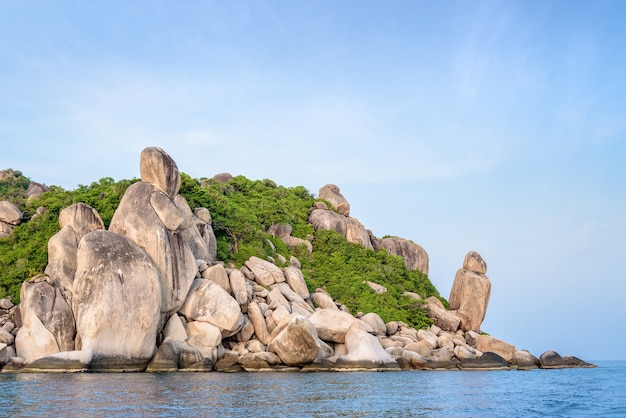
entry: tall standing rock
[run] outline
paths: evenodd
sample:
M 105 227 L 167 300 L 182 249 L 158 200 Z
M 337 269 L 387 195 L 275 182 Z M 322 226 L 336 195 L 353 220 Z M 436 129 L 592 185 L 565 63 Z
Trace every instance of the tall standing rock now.
M 140 370 L 146 366 L 156 350 L 156 339 L 160 318 L 161 291 L 159 281 L 159 272 L 150 258 L 137 246 L 124 236 L 107 231 L 95 231 L 86 235 L 80 242 L 77 257 L 77 270 L 74 285 L 73 309 L 76 319 L 77 334 L 82 342 L 82 350 L 93 350 L 93 368 L 120 370 Z
M 487 310 L 491 289 L 491 284 L 488 278 L 485 274 L 487 270 L 486 264 L 482 258 L 477 252 L 471 251 L 466 256 L 463 264 L 463 268 L 458 270 L 451 290 L 449 301 L 450 309 L 457 311 L 457 315 L 460 319 L 460 328 L 464 331 L 468 331 L 472 330 L 479 331 Z
M 92 231 L 104 229 L 104 224 L 97 211 L 88 205 L 83 203 L 77 203 L 66 208 L 61 211 L 59 217 L 59 223 L 61 230 L 48 240 L 48 264 L 45 270 L 45 274 L 49 276 L 60 286 L 65 289 L 67 299 L 71 304 L 71 295 L 73 291 L 74 276 L 76 271 L 76 260 L 78 245 L 83 236 Z
M 183 202 L 178 198 L 178 206 L 174 201 L 180 187 L 180 174 L 175 163 L 167 153 L 159 148 L 151 147 L 145 149 L 141 155 L 140 167 L 142 180 L 130 186 L 125 193 L 111 221 L 110 231 L 124 235 L 147 253 L 157 267 L 161 289 L 161 312 L 166 313 L 174 313 L 182 306 L 197 272 L 196 258 L 186 242 L 184 228 L 189 226 L 179 207 Z

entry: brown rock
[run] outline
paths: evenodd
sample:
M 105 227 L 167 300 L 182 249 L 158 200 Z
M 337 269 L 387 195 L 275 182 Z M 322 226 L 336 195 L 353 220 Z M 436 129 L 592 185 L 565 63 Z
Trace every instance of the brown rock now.
M 339 187 L 333 184 L 328 184 L 319 189 L 318 197 L 327 201 L 336 209 L 338 213 L 345 216 L 349 216 L 350 212 L 350 206 L 348 202 L 340 192 Z
M 391 254 L 403 257 L 406 268 L 410 270 L 417 270 L 427 275 L 429 270 L 429 258 L 427 252 L 421 246 L 403 238 L 395 237 L 390 237 L 379 240 L 379 244 Z

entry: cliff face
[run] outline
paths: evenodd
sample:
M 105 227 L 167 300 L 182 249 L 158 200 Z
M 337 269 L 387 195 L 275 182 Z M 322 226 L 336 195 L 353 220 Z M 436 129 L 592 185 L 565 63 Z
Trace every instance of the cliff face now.
M 468 253 L 453 287 L 449 312 L 436 297 L 424 300 L 414 292 L 406 295 L 427 311 L 434 324 L 427 329 L 416 329 L 401 321 L 385 321 L 375 312 L 352 314 L 323 289 L 309 290 L 298 258 L 285 259 L 279 252 L 273 255 L 287 265 L 280 267 L 273 261 L 252 256 L 239 268 L 218 262 L 211 214 L 205 207 L 193 211 L 180 192 L 181 176 L 175 163 L 165 151 L 154 147 L 143 150 L 140 160 L 141 180 L 128 187 L 107 228 L 96 210 L 82 202 L 64 209 L 59 216 L 60 231 L 50 239 L 46 272 L 23 283 L 20 306 L 14 307 L 8 299 L 0 300 L 0 364 L 7 364 L 2 371 L 86 371 L 90 370 L 133 371 L 216 370 L 220 371 L 289 369 L 298 370 L 335 370 L 356 369 L 379 370 L 421 368 L 536 367 L 541 363 L 534 356 L 518 351 L 511 344 L 478 333 L 485 314 L 490 292 L 484 260 L 475 252 Z M 326 185 L 319 191 L 331 205 L 337 205 L 340 213 L 334 212 L 321 202 L 311 209 L 309 220 L 315 229 L 331 229 L 367 249 L 382 249 L 403 257 L 406 268 L 428 272 L 428 257 L 423 247 L 400 238 L 377 239 L 355 219 L 349 217 L 349 205 L 336 186 Z M 269 230 L 289 247 L 314 250 L 310 241 L 291 236 L 291 225 L 274 225 Z M 368 280 L 367 285 L 383 298 L 386 288 Z

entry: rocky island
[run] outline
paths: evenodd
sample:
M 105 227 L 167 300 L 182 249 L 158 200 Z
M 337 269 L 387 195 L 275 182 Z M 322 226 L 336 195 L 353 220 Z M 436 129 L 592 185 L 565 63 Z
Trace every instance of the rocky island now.
M 405 290 L 400 297 L 412 302 L 413 309 L 426 315 L 429 323 L 418 328 L 400 319 L 383 319 L 378 312 L 354 312 L 323 287 L 312 286 L 298 256 L 281 254 L 268 239 L 271 257 L 250 256 L 240 265 L 218 260 L 218 247 L 210 210 L 195 204 L 191 206 L 181 192 L 181 175 L 175 162 L 164 150 L 150 146 L 140 156 L 140 181 L 133 182 L 125 191 L 107 227 L 96 209 L 82 202 L 71 204 L 58 213 L 59 230 L 47 242 L 47 265 L 42 273 L 22 283 L 17 307 L 9 298 L 0 299 L 0 366 L 3 372 L 48 372 L 301 371 L 406 370 L 461 369 L 465 370 L 594 367 L 582 360 L 548 351 L 538 357 L 481 331 L 492 289 L 485 260 L 476 251 L 469 251 L 460 264 L 448 300 Z M 420 245 L 398 237 L 375 238 L 357 219 L 350 217 L 350 206 L 336 185 L 323 185 L 307 216 L 314 231 L 335 231 L 345 240 L 373 252 L 384 252 L 402 258 L 405 270 L 428 274 L 428 254 Z M 304 258 L 314 252 L 315 240 L 294 236 L 291 223 L 273 223 L 264 232 Z M 19 208 L 9 200 L 0 202 L 0 239 L 7 239 L 24 217 Z M 372 298 L 384 298 L 388 290 L 383 283 L 363 279 L 363 285 Z M 33 182 L 28 196 L 43 194 L 47 187 Z M 227 184 L 232 176 L 220 174 L 211 181 Z M 31 219 L 46 212 L 44 206 Z

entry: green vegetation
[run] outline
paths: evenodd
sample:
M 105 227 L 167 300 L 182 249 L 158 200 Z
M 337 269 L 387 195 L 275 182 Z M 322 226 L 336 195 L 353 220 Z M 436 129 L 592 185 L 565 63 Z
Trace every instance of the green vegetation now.
M 322 286 L 336 300 L 347 306 L 351 312 L 377 312 L 385 321 L 400 320 L 416 327 L 425 327 L 431 323 L 415 300 L 402 295 L 406 291 L 414 292 L 426 297 L 439 294 L 426 275 L 405 269 L 402 258 L 390 255 L 384 250 L 376 252 L 348 242 L 338 233 L 331 231 L 314 231 L 307 221 L 310 208 L 316 199 L 302 186 L 290 188 L 279 186 L 270 180 L 250 180 L 240 175 L 223 184 L 211 179 L 196 180 L 183 173 L 180 192 L 187 200 L 191 208 L 206 207 L 211 213 L 218 246 L 217 259 L 240 267 L 252 255 L 264 258 L 281 254 L 287 258 L 293 254 L 300 259 L 305 277 L 311 290 Z M 28 200 L 22 197 L 30 181 L 17 171 L 17 175 L 0 179 L 0 200 L 9 200 L 18 205 L 28 220 L 40 205 L 47 208 L 47 212 L 17 226 L 11 236 L 0 240 L 0 298 L 10 296 L 18 302 L 21 282 L 44 271 L 47 261 L 47 240 L 59 230 L 58 215 L 63 208 L 78 202 L 84 202 L 95 208 L 108 226 L 125 190 L 138 179 L 115 181 L 110 178 L 104 178 L 87 186 L 82 185 L 71 191 L 54 186 L 37 198 Z M 278 223 L 291 224 L 293 236 L 301 238 L 313 237 L 314 251 L 310 256 L 303 248 L 292 251 L 280 240 L 267 233 L 269 226 Z M 389 291 L 381 295 L 374 292 L 364 281 L 371 281 L 386 287 Z
M 440 295 L 427 276 L 418 271 L 407 270 L 401 257 L 388 254 L 385 250 L 376 251 L 366 249 L 360 245 L 347 242 L 337 231 L 316 231 L 313 243 L 314 250 L 310 258 L 302 258 L 303 271 L 312 290 L 321 286 L 337 300 L 348 307 L 353 314 L 359 312 L 377 312 L 385 322 L 399 320 L 418 328 L 425 327 L 433 323 L 418 306 L 416 300 L 402 294 L 407 291 L 417 293 L 423 298 Z M 373 282 L 388 288 L 385 294 L 377 294 L 365 282 Z
M 135 180 L 124 180 L 116 182 L 110 178 L 104 178 L 88 186 L 80 185 L 76 190 L 68 191 L 56 186 L 51 186 L 48 191 L 36 198 L 27 200 L 22 197 L 28 186 L 29 180 L 18 172 L 19 178 L 11 177 L 0 180 L 0 200 L 8 200 L 17 205 L 24 214 L 25 222 L 15 227 L 10 237 L 0 239 L 0 298 L 10 296 L 13 301 L 18 301 L 20 288 L 23 281 L 43 272 L 47 264 L 47 241 L 59 230 L 58 217 L 61 210 L 75 203 L 84 202 L 95 208 L 108 226 L 124 192 Z M 46 213 L 30 219 L 39 207 L 46 207 Z

